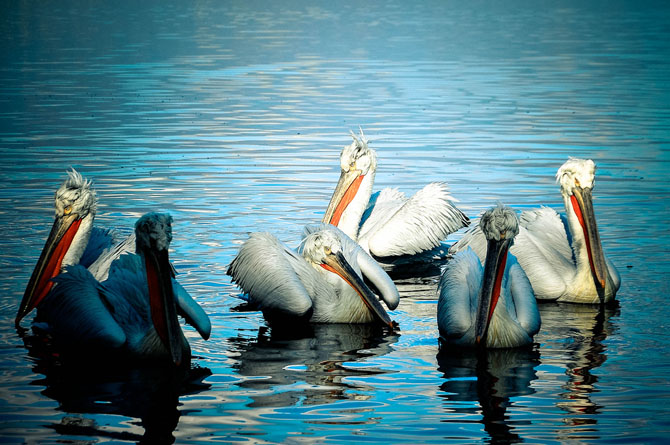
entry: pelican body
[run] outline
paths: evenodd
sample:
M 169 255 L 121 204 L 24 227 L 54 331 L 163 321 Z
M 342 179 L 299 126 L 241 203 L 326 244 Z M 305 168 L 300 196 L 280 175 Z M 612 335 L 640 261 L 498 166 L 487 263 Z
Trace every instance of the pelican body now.
M 487 249 L 483 268 L 477 255 L 470 249 L 458 253 L 449 262 L 439 281 L 437 316 L 441 344 L 446 346 L 500 348 L 512 348 L 531 344 L 540 327 L 540 317 L 535 297 L 528 279 L 522 269 L 509 250 L 518 231 L 518 222 L 515 214 L 510 208 L 500 205 L 484 212 L 480 225 L 487 241 Z
M 304 321 L 314 323 L 370 323 L 377 322 L 392 328 L 397 327 L 363 279 L 367 278 L 376 288 L 389 309 L 395 309 L 399 302 L 399 294 L 391 279 L 369 255 L 337 228 L 329 225 L 306 226 L 304 239 L 297 251 L 291 250 L 270 233 L 252 233 L 230 265 L 227 273 L 232 279 L 248 296 L 250 302 L 259 308 L 270 323 Z
M 17 329 L 22 319 L 38 306 L 51 290 L 53 285 L 52 279 L 62 272 L 68 266 L 79 264 L 89 269 L 96 279 L 101 280 L 105 279 L 112 261 L 125 252 L 133 252 L 135 242 L 133 234 L 113 247 L 115 241 L 112 232 L 94 227 L 93 223 L 97 208 L 97 197 L 90 181 L 84 178 L 73 169 L 68 172 L 68 178 L 55 193 L 55 219 L 50 233 L 27 286 L 15 319 Z
M 368 146 L 368 142 L 361 129 L 360 138 L 352 133 L 353 142 L 342 150 L 340 158 L 341 174 L 322 221 L 336 226 L 362 247 L 367 252 L 378 258 L 412 256 L 436 248 L 451 233 L 469 224 L 469 219 L 453 205 L 451 197 L 445 183 L 430 183 L 409 199 L 396 189 L 386 188 L 372 196 L 372 190 L 377 164 L 375 151 Z
M 593 304 L 612 302 L 620 285 L 620 276 L 614 265 L 604 256 L 592 202 L 592 192 L 595 182 L 595 163 L 591 160 L 569 158 L 558 170 L 556 176 L 564 202 L 566 213 L 564 219 L 552 209 L 545 207 L 523 212 L 520 217 L 520 231 L 511 250 L 526 273 L 538 300 Z M 470 247 L 482 258 L 484 254 L 482 231 L 476 226 L 465 234 L 462 239 L 451 247 L 450 254 Z
M 171 216 L 166 214 L 150 213 L 140 218 L 135 225 L 136 254 L 124 254 L 112 263 L 106 281 L 100 282 L 82 265 L 71 265 L 54 279 L 55 285 L 38 307 L 36 327 L 49 333 L 57 344 L 65 350 L 80 353 L 84 351 L 92 355 L 108 355 L 132 361 L 140 359 L 168 361 L 178 367 L 190 365 L 190 347 L 181 329 L 177 315 L 181 313 L 199 332 L 206 340 L 209 336 L 211 328 L 209 319 L 202 309 L 174 279 L 172 266 L 169 261 L 168 248 L 172 238 Z

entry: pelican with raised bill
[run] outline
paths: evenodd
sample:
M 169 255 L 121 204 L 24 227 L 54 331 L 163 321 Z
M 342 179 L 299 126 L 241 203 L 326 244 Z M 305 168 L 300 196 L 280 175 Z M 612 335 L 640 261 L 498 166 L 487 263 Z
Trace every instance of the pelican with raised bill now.
M 203 310 L 174 278 L 168 252 L 169 245 L 172 239 L 172 218 L 169 214 L 149 213 L 139 219 L 135 225 L 136 241 L 136 254 L 124 254 L 112 263 L 107 279 L 102 283 L 95 279 L 89 270 L 80 265 L 72 265 L 54 279 L 56 284 L 38 307 L 35 328 L 50 334 L 56 344 L 64 350 L 114 357 L 120 356 L 132 360 L 160 360 L 169 362 L 178 367 L 189 367 L 192 352 L 179 324 L 178 313 L 195 327 L 205 340 L 209 337 L 211 329 L 210 320 Z
M 438 248 L 448 235 L 469 224 L 469 218 L 455 207 L 445 183 L 434 182 L 427 185 L 410 198 L 396 189 L 386 188 L 372 196 L 372 190 L 377 164 L 376 152 L 369 146 L 362 129 L 358 138 L 352 131 L 353 142 L 342 150 L 340 158 L 341 174 L 322 221 L 338 227 L 368 252 L 378 259 L 384 259 L 383 263 L 392 263 L 394 258 L 408 256 L 412 256 Z
M 115 240 L 116 233 L 109 230 L 104 230 L 93 226 L 97 208 L 97 197 L 90 181 L 73 169 L 68 172 L 68 177 L 55 193 L 55 218 L 52 228 L 27 286 L 15 319 L 17 329 L 22 319 L 38 306 L 51 290 L 53 285 L 52 279 L 68 266 L 78 264 L 88 268 L 97 280 L 104 280 L 108 273 L 111 262 L 126 252 L 133 253 L 135 245 L 134 233 L 122 240 Z
M 377 290 L 381 298 L 392 311 L 399 304 L 399 294 L 392 280 L 369 255 L 337 228 L 327 225 L 306 226 L 305 236 L 297 252 L 290 249 L 269 233 L 252 233 L 230 265 L 227 273 L 232 279 L 248 296 L 248 301 L 259 308 L 270 323 L 310 322 L 315 323 L 378 323 L 393 328 L 397 327 L 363 278 L 368 280 Z
M 524 346 L 532 343 L 534 335 L 539 331 L 541 322 L 536 300 L 528 278 L 509 250 L 519 230 L 517 218 L 513 210 L 505 206 L 499 205 L 485 212 L 481 218 L 480 227 L 487 241 L 486 255 L 483 268 L 477 255 L 470 249 L 459 252 L 448 263 L 439 281 L 437 315 L 441 345 L 464 347 L 508 348 Z
M 556 176 L 564 202 L 566 213 L 564 218 L 551 208 L 546 207 L 522 212 L 520 219 L 520 232 L 511 250 L 528 276 L 537 299 L 542 300 L 593 304 L 612 302 L 620 285 L 620 277 L 616 268 L 604 255 L 597 226 L 592 200 L 592 192 L 595 182 L 595 163 L 591 160 L 576 159 L 571 157 L 558 170 Z M 478 226 L 467 232 L 460 241 L 451 247 L 450 253 L 455 253 L 470 246 L 482 258 L 485 253 L 482 233 Z

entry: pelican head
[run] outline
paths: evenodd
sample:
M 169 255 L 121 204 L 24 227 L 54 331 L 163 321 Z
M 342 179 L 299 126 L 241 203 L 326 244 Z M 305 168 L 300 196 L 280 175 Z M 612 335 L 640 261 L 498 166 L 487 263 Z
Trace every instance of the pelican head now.
M 340 156 L 340 162 L 341 170 L 347 172 L 352 171 L 356 171 L 360 174 L 365 175 L 371 170 L 376 169 L 376 152 L 368 147 L 368 140 L 365 136 L 362 129 L 360 129 L 360 136 L 358 137 L 352 132 L 350 132 L 353 140 L 351 144 L 344 147 Z
M 158 336 L 169 353 L 175 365 L 179 366 L 184 358 L 184 350 L 189 348 L 185 343 L 178 319 L 172 282 L 173 274 L 169 259 L 168 250 L 172 237 L 172 218 L 169 214 L 149 213 L 141 217 L 135 224 L 136 242 L 136 252 L 142 257 L 146 272 L 149 294 L 150 311 L 153 324 Z
M 337 226 L 343 213 L 351 202 L 356 196 L 363 180 L 366 176 L 374 174 L 377 164 L 375 151 L 368 147 L 368 142 L 361 128 L 359 138 L 351 131 L 353 142 L 349 145 L 344 147 L 341 153 L 340 158 L 341 174 L 323 219 L 323 223 L 328 223 Z M 365 204 L 367 205 L 367 196 Z
M 573 193 L 574 189 L 578 187 L 583 189 L 586 188 L 593 189 L 595 182 L 595 163 L 591 160 L 584 160 L 571 157 L 557 170 L 556 179 L 560 186 L 563 193 L 569 195 Z
M 149 213 L 141 217 L 135 224 L 136 236 L 136 246 L 138 250 L 154 249 L 167 251 L 172 240 L 172 218 L 169 214 Z
M 97 208 L 97 197 L 90 181 L 83 178 L 79 173 L 72 169 L 68 174 L 68 178 L 55 193 L 55 219 L 50 233 L 29 281 L 26 289 L 15 320 L 17 328 L 22 318 L 36 308 L 54 285 L 51 279 L 58 275 L 67 265 L 77 264 L 82 256 L 91 233 L 92 224 Z
M 337 275 L 359 295 L 362 301 L 375 317 L 384 324 L 394 329 L 394 324 L 374 294 L 346 258 L 343 251 L 343 247 L 338 235 L 334 230 L 324 229 L 310 234 L 304 239 L 301 248 L 303 257 L 315 268 L 322 268 L 329 272 Z
M 484 265 L 484 277 L 480 292 L 475 329 L 476 345 L 485 345 L 489 326 L 500 297 L 503 277 L 505 272 L 508 251 L 515 237 L 519 232 L 519 226 L 517 217 L 514 211 L 510 208 L 501 204 L 486 211 L 482 216 L 480 222 L 480 227 L 488 242 L 486 259 Z
M 583 242 L 586 248 L 589 265 L 597 292 L 602 297 L 606 285 L 608 272 L 596 223 L 592 200 L 592 192 L 595 182 L 595 163 L 591 160 L 576 159 L 571 157 L 558 170 L 556 177 L 560 185 L 573 238 L 578 243 Z M 575 235 L 580 232 L 583 234 L 583 238 Z

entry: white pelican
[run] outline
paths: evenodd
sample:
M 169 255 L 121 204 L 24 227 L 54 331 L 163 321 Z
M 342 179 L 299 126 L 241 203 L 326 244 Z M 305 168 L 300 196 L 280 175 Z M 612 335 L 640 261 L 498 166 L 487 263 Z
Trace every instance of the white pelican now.
M 342 150 L 340 158 L 341 174 L 322 222 L 335 225 L 376 258 L 410 256 L 438 247 L 447 235 L 469 224 L 469 219 L 451 203 L 452 199 L 445 183 L 430 183 L 410 198 L 406 198 L 404 194 L 396 189 L 387 188 L 372 196 L 372 190 L 376 169 L 376 152 L 368 146 L 368 142 L 361 129 L 360 139 L 352 131 L 353 142 Z
M 314 323 L 368 323 L 378 321 L 384 325 L 394 328 L 395 324 L 362 278 L 367 278 L 377 289 L 388 307 L 395 310 L 399 301 L 399 295 L 395 286 L 389 277 L 372 258 L 342 232 L 333 226 L 318 225 L 305 227 L 305 236 L 297 252 L 291 250 L 270 233 L 252 233 L 230 265 L 227 273 L 249 297 L 249 301 L 259 307 L 268 321 L 280 322 L 302 320 Z
M 441 344 L 463 347 L 511 348 L 531 344 L 534 336 L 540 329 L 540 317 L 535 297 L 527 277 L 515 258 L 507 253 L 518 231 L 518 223 L 515 213 L 508 207 L 499 205 L 485 212 L 481 219 L 480 226 L 487 240 L 487 252 L 483 269 L 478 256 L 470 249 L 460 252 L 449 262 L 439 281 L 437 316 Z
M 133 234 L 112 248 L 115 241 L 111 231 L 94 227 L 93 222 L 97 208 L 97 197 L 90 181 L 84 178 L 73 169 L 68 172 L 68 178 L 55 193 L 55 219 L 50 233 L 28 284 L 15 319 L 15 324 L 18 329 L 21 319 L 38 306 L 54 285 L 52 279 L 69 265 L 80 264 L 88 268 L 97 280 L 105 279 L 112 261 L 125 252 L 133 252 L 135 242 Z
M 511 250 L 528 276 L 537 299 L 591 304 L 596 303 L 607 303 L 613 300 L 620 285 L 620 276 L 613 264 L 604 257 L 592 202 L 592 191 L 595 181 L 595 165 L 593 161 L 570 158 L 558 170 L 556 176 L 565 204 L 567 222 L 552 209 L 545 207 L 523 212 L 520 217 L 520 231 Z M 451 247 L 450 254 L 471 246 L 481 259 L 484 254 L 482 232 L 476 227 L 466 233 L 462 239 Z
M 167 214 L 149 213 L 140 218 L 135 225 L 137 254 L 124 254 L 112 263 L 107 280 L 101 283 L 87 269 L 80 265 L 68 266 L 65 272 L 54 278 L 56 284 L 39 306 L 36 321 L 36 327 L 49 333 L 57 344 L 67 351 L 82 351 L 142 359 L 169 360 L 176 366 L 187 366 L 190 362 L 190 347 L 181 329 L 177 316 L 178 311 L 207 339 L 212 328 L 209 319 L 202 309 L 173 278 L 173 270 L 169 261 L 168 248 L 172 238 L 171 216 Z

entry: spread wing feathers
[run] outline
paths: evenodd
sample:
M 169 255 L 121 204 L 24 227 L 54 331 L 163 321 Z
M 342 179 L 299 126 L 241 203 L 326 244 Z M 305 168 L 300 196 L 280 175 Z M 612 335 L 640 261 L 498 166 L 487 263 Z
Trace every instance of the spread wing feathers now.
M 402 192 L 395 188 L 385 188 L 380 191 L 373 193 L 370 198 L 367 206 L 360 223 L 359 232 L 362 233 L 362 229 L 377 206 L 378 203 L 390 202 L 391 203 L 395 202 L 404 203 L 407 199 L 406 195 Z M 373 227 L 378 223 L 377 222 L 373 222 L 368 226 Z M 379 214 L 383 207 L 382 205 L 381 207 L 376 209 Z M 375 216 L 375 220 L 379 220 L 380 216 Z
M 111 230 L 103 229 L 97 227 L 93 227 L 87 244 L 79 262 L 83 266 L 88 268 L 92 264 L 108 249 L 114 244 L 114 235 Z
M 532 284 L 536 297 L 553 300 L 559 297 L 565 292 L 566 284 L 562 277 L 573 275 L 575 266 L 570 245 L 563 221 L 553 209 L 546 207 L 523 212 L 520 217 L 519 233 L 515 238 L 511 251 L 516 257 Z
M 238 254 L 231 263 L 227 272 L 249 297 L 249 301 L 255 304 L 262 310 L 279 311 L 296 316 L 301 316 L 307 313 L 312 307 L 312 300 L 309 295 L 315 291 L 312 283 L 318 283 L 319 277 L 318 272 L 301 257 L 287 247 L 271 234 L 258 232 L 251 234 L 249 238 L 242 246 Z
M 454 256 L 448 263 L 440 278 L 437 292 L 438 296 L 437 316 L 440 335 L 449 343 L 463 338 L 473 327 L 478 295 L 483 277 L 483 268 L 476 254 L 470 248 Z M 470 332 L 474 336 L 474 331 Z
M 112 263 L 125 253 L 135 253 L 135 234 L 133 231 L 132 233 L 113 246 L 108 245 L 106 250 L 102 251 L 97 258 L 88 268 L 97 281 L 105 281 L 108 277 L 109 271 Z M 92 243 L 89 240 L 89 245 Z
M 485 262 L 487 247 L 487 241 L 485 235 L 481 230 L 478 221 L 477 224 L 466 231 L 460 240 L 452 245 L 449 249 L 449 254 L 454 255 L 460 252 L 466 251 L 468 248 L 472 249 L 482 262 Z
M 451 233 L 469 224 L 469 219 L 452 204 L 453 199 L 448 192 L 447 184 L 443 183 L 430 183 L 409 199 L 401 199 L 399 194 L 390 192 L 386 195 L 380 194 L 373 209 L 364 225 L 360 230 L 359 243 L 363 245 L 367 244 L 370 252 L 379 257 L 415 254 L 436 247 Z
M 126 341 L 126 335 L 123 329 L 116 321 L 112 315 L 115 309 L 110 304 L 105 295 L 106 291 L 87 269 L 80 265 L 66 267 L 66 273 L 62 273 L 54 279 L 57 284 L 44 300 L 39 309 L 39 319 L 46 322 L 46 329 L 52 333 L 55 338 L 66 346 L 91 345 L 107 348 L 118 348 L 124 345 Z M 45 327 L 43 323 L 38 326 Z

